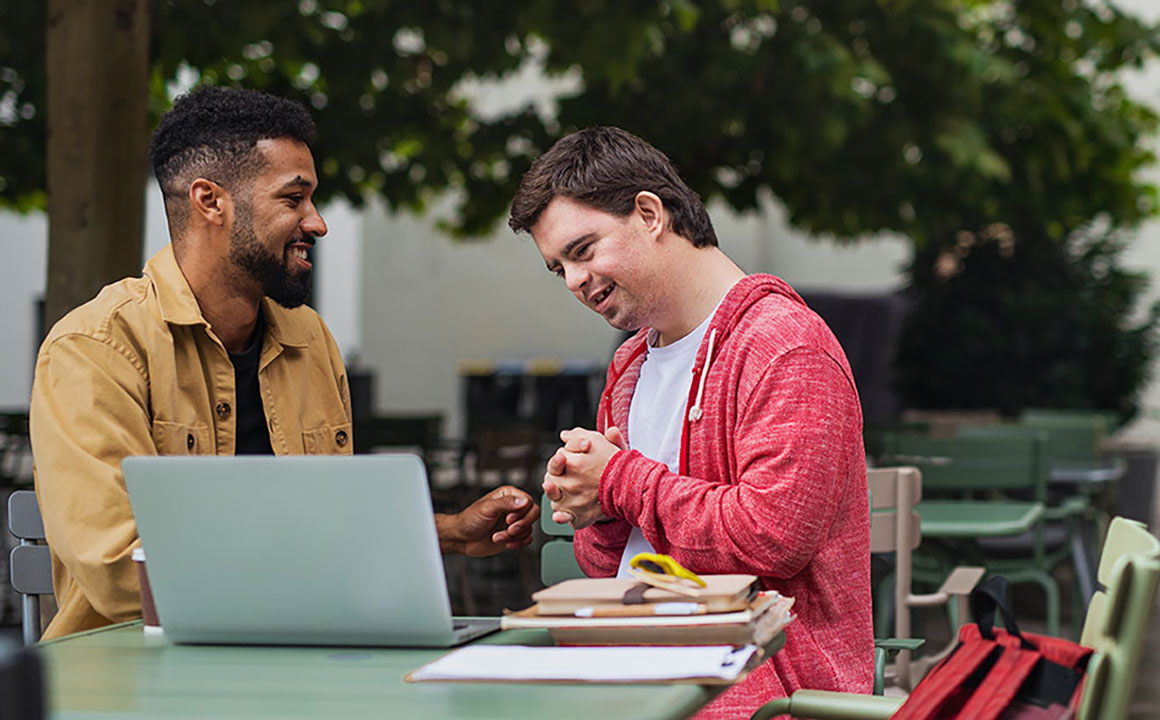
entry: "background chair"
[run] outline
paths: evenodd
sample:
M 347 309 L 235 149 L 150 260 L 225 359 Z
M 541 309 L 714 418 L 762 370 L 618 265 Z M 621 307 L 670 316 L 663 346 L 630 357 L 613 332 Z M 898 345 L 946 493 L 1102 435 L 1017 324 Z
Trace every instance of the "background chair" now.
M 944 547 L 941 556 L 929 542 L 915 558 L 915 578 L 933 584 L 940 582 L 960 559 L 967 558 L 971 564 L 985 566 L 989 573 L 1002 573 L 1013 583 L 1035 582 L 1045 590 L 1048 632 L 1057 636 L 1060 622 L 1060 590 L 1050 570 L 1068 554 L 1068 548 L 1049 554 L 1043 539 L 1043 518 L 1046 511 L 1047 470 L 1042 449 L 1046 438 L 1040 433 L 1021 431 L 1017 433 L 991 433 L 944 438 L 902 432 L 887 439 L 888 453 L 900 464 L 914 464 L 922 468 L 925 499 L 916 506 L 922 521 L 922 538 L 937 540 Z M 1025 536 L 1029 537 L 1027 548 L 1003 557 L 986 553 L 979 542 L 984 539 Z
M 40 621 L 39 596 L 53 594 L 51 559 L 48 546 L 36 542 L 46 539 L 36 497 L 34 491 L 20 490 L 9 495 L 8 516 L 10 531 L 21 543 L 10 552 L 10 581 L 15 590 L 21 594 L 23 638 L 26 645 L 35 644 L 40 638 Z
M 893 600 L 895 623 L 894 633 L 900 640 L 911 636 L 911 612 L 913 608 L 945 605 L 953 598 L 956 608 L 953 618 L 967 618 L 970 593 L 986 571 L 979 567 L 955 567 L 937 592 L 929 594 L 915 594 L 912 589 L 912 552 L 921 542 L 921 521 L 914 508 L 922 497 L 922 474 L 914 467 L 870 469 L 866 474 L 871 495 L 871 553 L 893 553 L 895 561 L 891 596 Z M 907 691 L 912 684 L 911 649 L 900 649 L 892 669 L 895 682 Z M 891 640 L 876 640 L 876 685 L 880 683 L 883 673 L 879 667 L 884 661 L 885 650 L 891 648 Z M 917 676 L 952 649 L 954 644 L 953 640 L 943 651 L 922 660 Z M 878 635 L 888 632 L 885 621 L 876 622 Z M 875 694 L 881 694 L 881 688 L 876 686 Z
M 1082 634 L 1082 643 L 1097 650 L 1089 663 L 1078 715 L 1079 720 L 1100 720 L 1126 717 L 1135 680 L 1149 616 L 1153 608 L 1157 585 L 1160 580 L 1160 542 L 1139 522 L 1118 518 L 1111 523 L 1099 564 L 1100 579 L 1108 583 L 1108 590 L 1097 594 L 1089 607 Z M 752 715 L 752 720 L 765 720 L 780 715 L 818 720 L 886 720 L 904 703 L 904 698 L 867 696 L 849 693 L 799 690 L 791 696 L 766 703 Z
M 575 559 L 572 541 L 573 529 L 571 525 L 555 523 L 551 517 L 552 510 L 548 498 L 544 495 L 541 501 L 541 529 L 549 538 L 541 548 L 540 561 L 540 576 L 542 582 L 546 587 L 565 580 L 586 577 Z

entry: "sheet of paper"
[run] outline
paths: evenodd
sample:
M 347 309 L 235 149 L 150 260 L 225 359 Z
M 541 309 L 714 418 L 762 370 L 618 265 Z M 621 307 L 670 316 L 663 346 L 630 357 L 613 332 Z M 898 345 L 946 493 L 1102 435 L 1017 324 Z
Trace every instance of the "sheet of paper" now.
M 751 645 L 735 649 L 730 646 L 646 647 L 536 647 L 501 645 L 474 645 L 454 651 L 411 673 L 412 680 L 580 681 L 595 682 L 640 682 L 703 678 L 734 679 L 741 672 L 757 648 Z

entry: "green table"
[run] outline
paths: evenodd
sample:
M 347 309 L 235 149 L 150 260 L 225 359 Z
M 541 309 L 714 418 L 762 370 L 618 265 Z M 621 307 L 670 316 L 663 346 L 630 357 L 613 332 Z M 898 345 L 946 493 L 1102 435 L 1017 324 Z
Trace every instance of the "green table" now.
M 189 717 L 240 718 L 481 718 L 625 719 L 686 718 L 724 688 L 683 684 L 615 685 L 403 683 L 403 675 L 447 651 L 441 650 L 226 646 L 179 646 L 143 633 L 138 621 L 71 636 L 39 645 L 48 678 L 50 719 L 85 719 Z M 546 631 L 521 630 L 496 633 L 480 642 L 533 645 L 552 644 Z
M 1043 516 L 1046 507 L 1039 502 L 999 501 L 924 501 L 914 506 L 921 519 L 921 532 L 923 536 L 943 538 L 969 538 L 1014 536 L 1027 531 Z

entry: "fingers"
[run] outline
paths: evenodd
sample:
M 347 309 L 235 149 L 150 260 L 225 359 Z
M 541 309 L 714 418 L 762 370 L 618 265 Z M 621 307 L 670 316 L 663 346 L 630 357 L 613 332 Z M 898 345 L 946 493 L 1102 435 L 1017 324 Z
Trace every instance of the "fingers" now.
M 550 501 L 557 502 L 562 500 L 563 495 L 562 491 L 555 483 L 546 478 L 542 485 L 543 490 L 548 497 Z
M 621 431 L 617 426 L 610 426 L 605 431 L 604 436 L 608 441 L 620 449 L 623 450 L 627 449 L 627 444 Z
M 549 460 L 547 464 L 547 473 L 554 475 L 563 475 L 566 469 L 567 463 L 563 448 L 557 450 Z
M 512 486 L 502 486 L 488 494 L 484 499 L 494 503 L 503 510 L 524 510 L 533 505 L 531 498 L 526 492 Z
M 587 452 L 591 447 L 591 441 L 586 437 L 573 434 L 566 441 L 563 449 L 568 452 L 577 453 Z

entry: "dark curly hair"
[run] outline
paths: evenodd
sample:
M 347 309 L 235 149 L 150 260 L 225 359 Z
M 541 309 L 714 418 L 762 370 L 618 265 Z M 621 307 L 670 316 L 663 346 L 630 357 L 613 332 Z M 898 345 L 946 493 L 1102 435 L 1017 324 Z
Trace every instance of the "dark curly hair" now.
M 699 196 L 684 182 L 670 160 L 660 151 L 635 135 L 616 127 L 591 127 L 563 137 L 534 162 L 522 179 L 519 189 L 512 202 L 509 224 L 514 232 L 529 231 L 555 197 L 563 196 L 619 217 L 625 217 L 634 210 L 636 194 L 648 190 L 660 197 L 669 215 L 671 229 L 697 247 L 718 246 L 718 241 L 710 219 Z
M 184 198 L 190 183 L 199 177 L 211 180 L 235 193 L 238 182 L 251 179 L 262 166 L 263 158 L 255 150 L 256 143 L 261 139 L 290 138 L 310 145 L 316 137 L 316 127 L 307 110 L 298 103 L 255 90 L 202 86 L 176 99 L 172 108 L 163 115 L 152 137 L 149 153 L 152 166 L 166 202 L 167 214 L 181 226 L 184 215 Z

